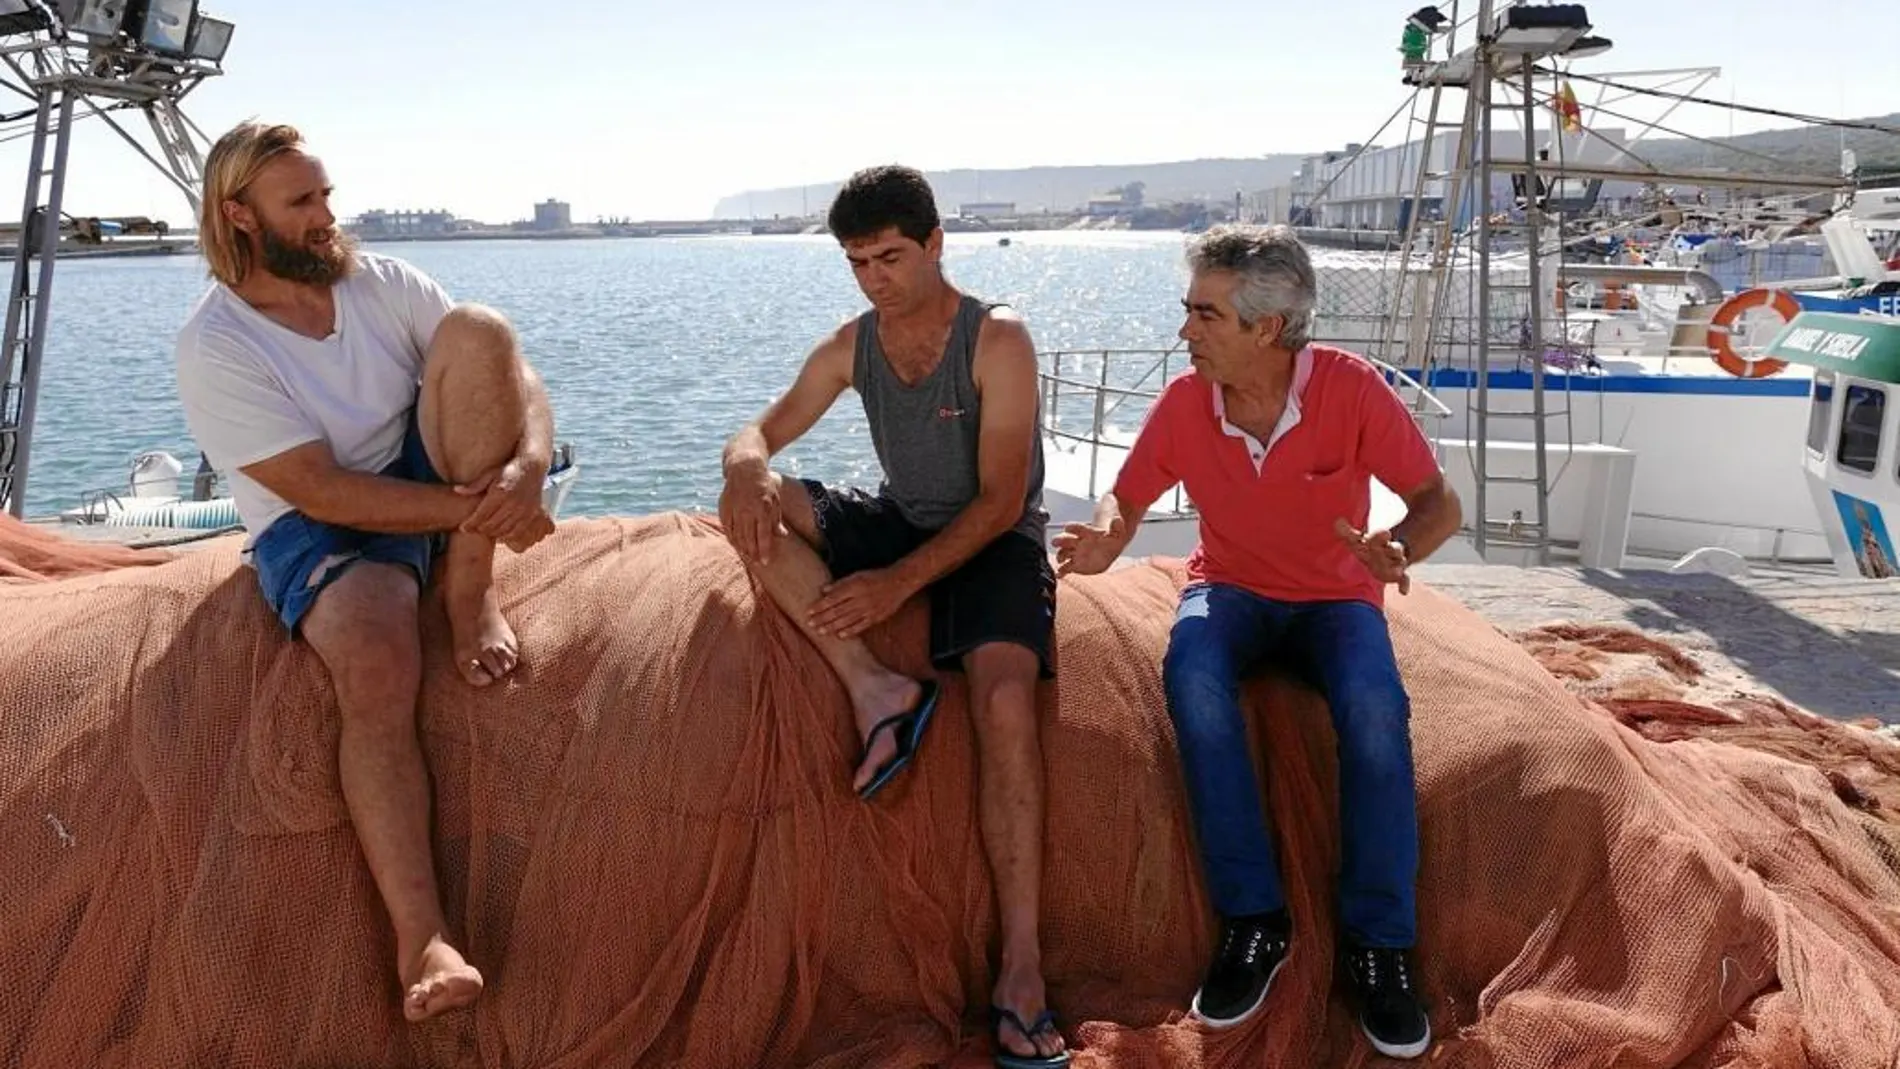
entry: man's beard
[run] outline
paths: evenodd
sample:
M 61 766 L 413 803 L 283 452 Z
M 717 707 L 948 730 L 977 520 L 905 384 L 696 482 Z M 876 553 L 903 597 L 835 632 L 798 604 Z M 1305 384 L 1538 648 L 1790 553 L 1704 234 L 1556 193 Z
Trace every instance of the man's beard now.
M 329 242 L 317 247 L 295 244 L 285 239 L 267 226 L 260 231 L 263 268 L 272 275 L 289 282 L 330 287 L 348 276 L 354 265 L 356 246 L 354 239 L 340 230 L 332 231 Z

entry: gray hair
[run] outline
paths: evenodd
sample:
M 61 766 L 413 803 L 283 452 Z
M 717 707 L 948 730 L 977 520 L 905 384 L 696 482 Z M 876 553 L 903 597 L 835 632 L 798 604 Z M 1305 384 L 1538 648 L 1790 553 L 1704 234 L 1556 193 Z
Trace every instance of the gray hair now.
M 1283 225 L 1259 226 L 1226 224 L 1209 229 L 1191 242 L 1186 255 L 1190 268 L 1197 274 L 1210 271 L 1230 272 L 1240 278 L 1232 301 L 1244 327 L 1267 316 L 1284 315 L 1286 322 L 1275 344 L 1295 352 L 1309 343 L 1316 298 L 1316 280 L 1309 254 L 1290 227 Z

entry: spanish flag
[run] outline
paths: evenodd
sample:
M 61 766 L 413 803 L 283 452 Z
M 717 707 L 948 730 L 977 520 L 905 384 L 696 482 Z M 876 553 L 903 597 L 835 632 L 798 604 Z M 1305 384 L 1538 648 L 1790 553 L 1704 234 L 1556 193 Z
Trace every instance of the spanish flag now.
M 1554 102 L 1555 108 L 1561 119 L 1562 130 L 1567 133 L 1579 133 L 1582 128 L 1580 107 L 1570 84 L 1566 80 L 1561 85 Z

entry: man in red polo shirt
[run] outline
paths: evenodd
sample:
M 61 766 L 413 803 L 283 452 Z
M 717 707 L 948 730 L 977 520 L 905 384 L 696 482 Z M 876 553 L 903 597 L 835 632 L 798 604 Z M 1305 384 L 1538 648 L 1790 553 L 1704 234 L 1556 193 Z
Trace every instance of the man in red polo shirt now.
M 1461 508 L 1410 413 L 1376 367 L 1353 354 L 1309 342 L 1316 281 L 1306 250 L 1287 227 L 1219 227 L 1198 238 L 1188 251 L 1192 275 L 1181 332 L 1194 368 L 1171 382 L 1154 405 L 1111 493 L 1101 499 L 1092 524 L 1071 524 L 1056 539 L 1060 573 L 1100 573 L 1123 552 L 1150 504 L 1180 483 L 1200 511 L 1200 531 L 1162 671 L 1211 899 L 1223 922 L 1217 949 L 1192 1009 L 1210 1027 L 1234 1026 L 1256 1011 L 1290 948 L 1292 931 L 1251 757 L 1239 699 L 1240 679 L 1270 654 L 1284 657 L 1326 695 L 1337 737 L 1342 831 L 1341 960 L 1355 993 L 1360 1024 L 1377 1050 L 1391 1057 L 1416 1057 L 1430 1046 L 1430 1029 L 1412 973 L 1418 840 L 1408 704 L 1382 610 L 1385 586 L 1407 590 L 1406 565 L 1426 557 L 1459 529 Z M 1389 531 L 1366 532 L 1373 476 L 1405 499 L 1408 515 Z

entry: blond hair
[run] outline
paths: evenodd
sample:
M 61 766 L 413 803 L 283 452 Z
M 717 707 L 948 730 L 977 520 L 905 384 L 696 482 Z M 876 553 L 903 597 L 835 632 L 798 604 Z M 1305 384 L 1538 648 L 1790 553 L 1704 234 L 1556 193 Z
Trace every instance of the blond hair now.
M 255 265 L 251 244 L 224 213 L 224 202 L 239 199 L 258 174 L 270 161 L 287 152 L 301 151 L 305 142 L 297 129 L 286 124 L 267 124 L 253 120 L 242 123 L 221 135 L 205 160 L 203 197 L 200 210 L 199 243 L 211 275 L 228 286 L 240 285 Z

